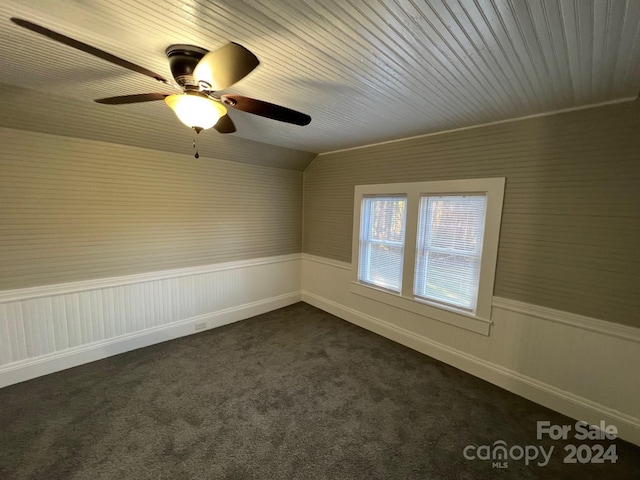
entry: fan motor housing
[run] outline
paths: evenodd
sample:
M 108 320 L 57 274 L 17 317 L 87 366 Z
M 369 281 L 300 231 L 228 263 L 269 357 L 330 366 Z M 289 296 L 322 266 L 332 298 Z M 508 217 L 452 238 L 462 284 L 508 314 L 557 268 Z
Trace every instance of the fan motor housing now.
M 193 45 L 178 44 L 167 47 L 166 52 L 169 62 L 172 74 L 176 82 L 185 89 L 198 89 L 199 87 L 193 76 L 193 72 L 198 63 L 208 52 L 208 50 Z

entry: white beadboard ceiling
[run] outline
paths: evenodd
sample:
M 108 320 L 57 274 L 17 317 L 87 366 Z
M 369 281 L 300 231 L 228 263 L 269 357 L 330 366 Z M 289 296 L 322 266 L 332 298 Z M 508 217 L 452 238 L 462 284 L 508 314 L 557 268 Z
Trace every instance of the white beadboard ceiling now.
M 640 89 L 640 0 L 302 0 L 64 0 L 4 0 L 0 8 L 0 126 L 82 137 L 178 152 L 190 153 L 193 135 L 162 102 L 117 106 L 97 105 L 92 99 L 116 95 L 166 91 L 160 83 L 65 46 L 11 24 L 11 16 L 24 18 L 102 49 L 168 77 L 170 73 L 164 51 L 169 44 L 189 43 L 213 50 L 232 40 L 252 50 L 262 62 L 255 71 L 225 91 L 273 102 L 310 114 L 313 120 L 309 126 L 298 127 L 231 110 L 238 132 L 224 136 L 211 129 L 198 136 L 199 150 L 205 156 L 302 170 L 317 153 L 599 103 L 636 98 Z

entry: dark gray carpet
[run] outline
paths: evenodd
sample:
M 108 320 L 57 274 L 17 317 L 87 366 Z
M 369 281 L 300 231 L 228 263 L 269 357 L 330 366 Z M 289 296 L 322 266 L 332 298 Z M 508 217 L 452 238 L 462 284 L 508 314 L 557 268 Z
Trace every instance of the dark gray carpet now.
M 524 478 L 640 479 L 640 449 L 622 441 L 572 442 L 536 441 L 536 420 L 547 420 L 555 424 L 574 424 L 570 419 L 305 304 L 300 303 L 246 321 L 95 362 L 0 390 L 0 479 L 447 479 Z M 556 447 L 546 467 L 510 460 L 506 469 L 492 468 L 491 462 L 465 459 L 462 451 L 468 444 L 491 445 L 501 439 L 508 445 Z M 563 464 L 565 443 L 616 444 L 618 464 Z

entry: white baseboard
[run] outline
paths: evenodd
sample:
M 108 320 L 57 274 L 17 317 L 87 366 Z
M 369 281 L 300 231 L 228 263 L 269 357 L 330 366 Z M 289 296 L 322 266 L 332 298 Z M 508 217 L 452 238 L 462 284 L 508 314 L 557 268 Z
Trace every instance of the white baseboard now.
M 352 323 L 455 367 L 532 401 L 576 419 L 585 421 L 596 425 L 602 420 L 617 427 L 619 432 L 619 437 L 636 444 L 640 446 L 640 419 L 623 413 L 525 375 L 414 333 L 385 321 L 363 313 L 308 291 L 302 290 L 302 301 L 317 307 Z
M 299 302 L 301 298 L 301 292 L 295 292 L 253 302 L 198 316 L 106 340 L 27 360 L 10 364 L 0 368 L 0 388 L 34 378 L 148 346 L 201 332 L 229 324 L 258 315 Z M 196 330 L 195 324 L 205 322 L 206 327 Z

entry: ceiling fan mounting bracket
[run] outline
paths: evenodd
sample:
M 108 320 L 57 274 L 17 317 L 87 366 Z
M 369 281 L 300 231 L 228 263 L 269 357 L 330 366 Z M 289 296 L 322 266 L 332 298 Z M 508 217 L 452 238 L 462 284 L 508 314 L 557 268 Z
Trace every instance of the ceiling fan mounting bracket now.
M 182 44 L 175 44 L 167 47 L 166 54 L 169 60 L 170 67 L 173 77 L 180 86 L 185 87 L 195 87 L 199 90 L 201 88 L 193 77 L 193 72 L 198 63 L 209 51 L 197 46 Z

